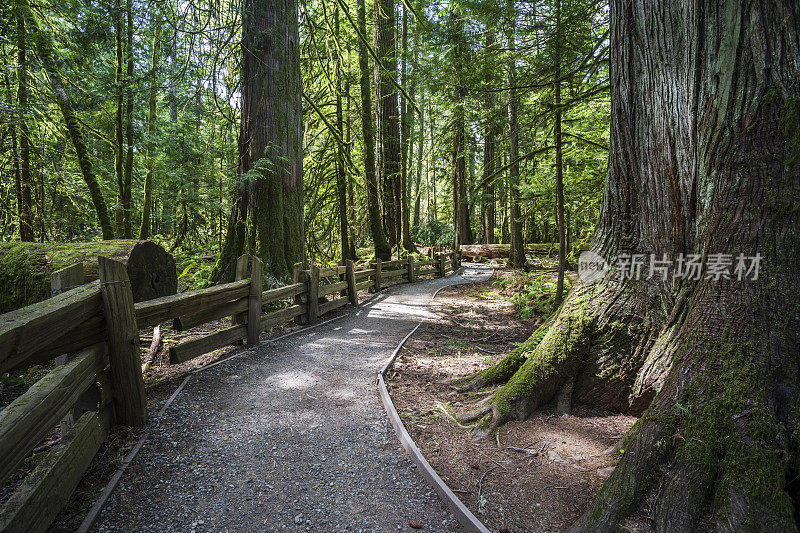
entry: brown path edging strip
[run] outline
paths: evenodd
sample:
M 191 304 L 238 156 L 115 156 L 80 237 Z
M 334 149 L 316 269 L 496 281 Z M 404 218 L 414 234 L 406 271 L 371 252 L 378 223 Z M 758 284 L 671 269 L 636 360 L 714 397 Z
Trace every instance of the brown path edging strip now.
M 388 417 L 402 446 L 417 466 L 420 473 L 443 500 L 462 526 L 470 533 L 490 533 L 490 531 L 466 506 L 447 485 L 435 471 L 425 458 L 421 451 L 416 445 L 402 422 L 390 396 L 384 379 L 387 372 L 394 362 L 403 346 L 424 322 L 420 321 L 414 329 L 401 341 L 385 364 L 377 373 L 377 384 L 379 393 Z M 453 285 L 448 285 L 438 289 L 431 298 L 431 303 L 440 290 Z

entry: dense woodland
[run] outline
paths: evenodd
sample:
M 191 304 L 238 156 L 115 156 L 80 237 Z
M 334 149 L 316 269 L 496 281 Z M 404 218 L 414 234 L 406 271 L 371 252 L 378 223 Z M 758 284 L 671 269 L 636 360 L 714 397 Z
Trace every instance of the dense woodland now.
M 382 257 L 415 244 L 452 246 L 455 227 L 460 244 L 526 242 L 558 242 L 559 212 L 563 213 L 567 242 L 587 242 L 597 219 L 608 146 L 608 5 L 592 1 L 415 3 L 326 1 L 300 2 L 297 58 L 302 79 L 301 123 L 303 231 L 292 237 L 304 239 L 306 258 L 326 263 L 355 255 L 356 250 L 374 246 Z M 219 254 L 225 244 L 236 189 L 252 177 L 240 162 L 242 92 L 248 90 L 241 49 L 248 38 L 246 6 L 221 2 L 119 2 L 7 3 L 2 10 L 3 120 L 0 129 L 0 171 L 6 177 L 0 190 L 2 239 L 44 242 L 88 241 L 103 238 L 153 238 L 172 250 L 183 265 Z M 559 211 L 559 183 L 563 189 L 563 208 Z M 369 223 L 377 215 L 381 227 Z
M 119 0 L 15 1 L 0 10 L 3 118 L 0 138 L 0 191 L 2 240 L 56 243 L 135 238 L 155 240 L 176 255 L 179 273 L 201 286 L 229 277 L 241 253 L 257 255 L 275 283 L 287 281 L 295 264 L 411 255 L 419 246 L 454 248 L 473 243 L 509 243 L 511 267 L 525 268 L 528 243 L 558 243 L 559 266 L 553 311 L 530 337 L 497 363 L 459 382 L 461 392 L 484 394 L 456 416 L 480 437 L 557 399 L 639 416 L 618 448 L 620 462 L 573 527 L 577 531 L 797 531 L 800 494 L 800 282 L 800 7 L 796 0 L 610 0 L 462 0 L 437 3 L 418 0 L 244 0 L 240 3 Z M 586 246 L 611 265 L 599 279 L 566 285 L 564 272 Z M 686 276 L 686 257 L 704 271 Z M 652 266 L 634 271 L 637 258 Z M 656 276 L 655 259 L 666 265 Z

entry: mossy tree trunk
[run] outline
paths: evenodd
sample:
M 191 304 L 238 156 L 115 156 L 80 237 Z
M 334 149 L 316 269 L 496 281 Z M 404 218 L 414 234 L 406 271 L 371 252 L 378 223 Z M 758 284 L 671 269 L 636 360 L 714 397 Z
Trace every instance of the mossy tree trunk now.
M 792 2 L 694 2 L 611 0 L 612 91 L 611 151 L 601 216 L 592 249 L 615 266 L 632 254 L 676 261 L 667 276 L 649 275 L 647 262 L 640 278 L 620 275 L 627 269 L 615 268 L 598 282 L 578 282 L 553 318 L 529 342 L 494 367 L 472 377 L 465 389 L 506 383 L 465 420 L 484 420 L 491 429 L 513 418 L 524 418 L 568 385 L 574 387 L 571 400 L 642 415 L 623 441 L 621 461 L 580 520 L 573 525 L 573 531 L 690 531 L 703 528 L 725 531 L 796 531 L 800 443 L 798 374 L 800 370 L 800 279 L 800 225 L 798 194 L 800 187 L 800 13 Z M 705 268 L 697 281 L 675 276 L 682 254 L 698 254 Z M 758 277 L 749 270 L 760 253 Z M 729 273 L 717 278 L 712 264 Z
M 383 211 L 383 226 L 391 247 L 401 243 L 401 190 L 400 186 L 401 172 L 400 132 L 397 83 L 397 52 L 395 0 L 379 0 L 375 2 L 374 24 L 376 53 L 381 62 L 376 63 L 376 87 L 378 135 L 377 146 L 377 164 L 379 179 L 382 185 Z
M 242 108 L 239 141 L 239 167 L 240 181 L 235 192 L 226 238 L 217 267 L 217 278 L 223 274 L 231 278 L 236 259 L 245 252 L 261 258 L 265 270 L 277 278 L 289 278 L 295 264 L 304 260 L 302 148 L 302 117 L 298 30 L 297 0 L 246 0 L 243 5 L 242 60 Z
M 360 36 L 358 47 L 360 82 L 362 130 L 364 146 L 364 166 L 368 213 L 371 234 L 376 258 L 387 260 L 391 259 L 391 249 L 381 223 L 381 218 L 378 185 L 376 174 L 375 153 L 375 128 L 373 120 L 370 80 L 369 58 L 367 44 L 363 41 L 366 37 L 366 9 L 364 0 L 358 0 L 357 7 L 358 24 Z

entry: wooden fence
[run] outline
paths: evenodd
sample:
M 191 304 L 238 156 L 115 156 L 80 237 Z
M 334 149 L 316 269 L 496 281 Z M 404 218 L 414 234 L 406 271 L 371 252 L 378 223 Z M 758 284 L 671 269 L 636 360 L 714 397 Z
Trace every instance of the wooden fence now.
M 143 426 L 147 420 L 146 398 L 140 358 L 139 332 L 171 320 L 174 329 L 183 331 L 230 315 L 231 327 L 169 347 L 169 363 L 180 363 L 228 345 L 240 343 L 257 344 L 261 332 L 295 321 L 300 324 L 312 324 L 325 314 L 346 305 L 358 305 L 358 292 L 367 289 L 373 292 L 401 283 L 414 282 L 421 276 L 443 276 L 459 267 L 458 252 L 449 252 L 424 261 L 409 259 L 373 263 L 358 271 L 351 260 L 342 266 L 304 269 L 296 265 L 292 284 L 263 292 L 262 265 L 257 258 L 246 255 L 239 258 L 234 282 L 134 304 L 125 265 L 100 256 L 98 281 L 84 285 L 79 264 L 53 275 L 53 298 L 0 316 L 0 374 L 55 360 L 59 365 L 0 412 L 0 486 L 9 480 L 47 435 L 62 424 L 62 438 L 21 482 L 0 509 L 0 531 L 45 531 L 66 503 L 113 425 Z

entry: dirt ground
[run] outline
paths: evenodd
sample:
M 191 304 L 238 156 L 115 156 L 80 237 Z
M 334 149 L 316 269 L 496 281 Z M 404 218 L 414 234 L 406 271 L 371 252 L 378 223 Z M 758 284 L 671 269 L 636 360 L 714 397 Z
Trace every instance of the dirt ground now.
M 524 422 L 510 422 L 488 440 L 474 441 L 468 429 L 460 426 L 447 414 L 449 408 L 462 412 L 487 394 L 463 395 L 448 383 L 451 379 L 473 373 L 495 362 L 533 332 L 543 318 L 540 314 L 526 320 L 520 317 L 517 307 L 510 302 L 516 290 L 513 284 L 502 284 L 497 281 L 512 274 L 500 268 L 491 281 L 482 284 L 448 288 L 438 294 L 434 307 L 440 319 L 424 324 L 407 344 L 389 374 L 389 388 L 397 408 L 412 437 L 436 471 L 469 508 L 491 529 L 512 532 L 535 531 L 564 531 L 576 520 L 613 469 L 619 457 L 616 447 L 636 418 L 601 411 L 584 406 L 575 406 L 570 416 L 557 417 L 553 405 L 546 406 Z

